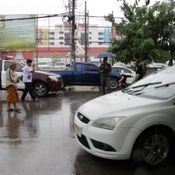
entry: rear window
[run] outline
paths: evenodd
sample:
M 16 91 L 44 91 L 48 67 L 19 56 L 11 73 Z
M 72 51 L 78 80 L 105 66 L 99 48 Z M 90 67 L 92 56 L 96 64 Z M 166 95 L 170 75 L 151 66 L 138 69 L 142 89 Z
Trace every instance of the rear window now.
M 4 70 L 7 71 L 7 69 L 8 69 L 10 65 L 10 61 L 5 61 L 4 64 Z M 16 72 L 22 72 L 22 67 L 24 67 L 20 64 L 17 64 L 16 68 Z

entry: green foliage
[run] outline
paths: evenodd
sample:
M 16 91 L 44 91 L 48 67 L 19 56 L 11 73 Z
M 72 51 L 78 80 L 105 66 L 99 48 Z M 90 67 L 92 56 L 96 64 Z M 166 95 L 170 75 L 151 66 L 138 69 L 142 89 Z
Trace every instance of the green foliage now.
M 52 62 L 55 63 L 60 61 L 60 56 L 58 55 L 53 55 L 52 58 Z
M 175 18 L 175 13 L 171 3 L 163 2 L 156 2 L 153 6 L 148 6 L 150 2 L 146 0 L 144 6 L 139 6 L 136 0 L 133 6 L 125 2 L 121 8 L 124 14 L 125 18 L 119 23 L 115 23 L 114 20 L 113 15 L 109 15 L 106 19 L 111 22 L 118 32 L 124 36 L 122 40 L 117 41 L 113 41 L 111 46 L 109 50 L 112 52 L 116 53 L 118 60 L 128 62 L 132 60 L 132 55 L 136 53 L 140 55 L 144 59 L 153 59 L 157 61 L 165 61 L 169 59 L 174 55 L 175 45 L 175 34 L 174 30 Z

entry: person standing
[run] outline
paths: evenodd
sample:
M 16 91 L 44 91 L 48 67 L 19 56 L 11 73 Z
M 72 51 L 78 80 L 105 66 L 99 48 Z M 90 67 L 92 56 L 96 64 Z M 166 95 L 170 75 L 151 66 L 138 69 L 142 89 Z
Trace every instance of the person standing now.
M 112 64 L 108 63 L 108 59 L 109 58 L 105 57 L 104 56 L 102 64 L 100 66 L 101 80 L 102 93 L 104 94 L 106 93 L 106 89 L 105 91 L 106 88 L 106 86 L 109 91 L 110 89 L 110 75 L 112 68 L 111 69 L 111 65 Z
M 21 101 L 25 101 L 25 98 L 28 92 L 29 92 L 30 95 L 34 102 L 37 102 L 38 101 L 35 94 L 33 90 L 32 83 L 32 75 L 35 71 L 35 66 L 36 65 L 32 64 L 32 60 L 28 60 L 27 59 L 26 64 L 23 68 L 22 71 L 23 69 L 23 81 L 25 85 L 25 88 L 22 95 L 21 100 Z
M 135 65 L 134 70 L 136 72 L 137 76 L 136 82 L 137 81 L 143 78 L 146 74 L 146 65 L 144 61 L 141 61 L 140 57 L 138 57 L 140 56 L 136 54 L 133 56 L 134 62 L 135 60 Z
M 6 74 L 6 81 L 7 97 L 7 111 L 9 111 L 9 112 L 14 110 L 14 111 L 18 112 L 20 110 L 17 107 L 17 102 L 19 102 L 19 96 L 17 91 L 17 87 L 16 83 L 18 83 L 21 78 L 22 77 L 18 77 L 16 72 L 15 71 L 17 63 L 15 62 L 10 62 L 10 67 L 7 69 Z M 15 109 L 11 108 L 10 107 L 12 103 L 14 107 L 14 108 Z

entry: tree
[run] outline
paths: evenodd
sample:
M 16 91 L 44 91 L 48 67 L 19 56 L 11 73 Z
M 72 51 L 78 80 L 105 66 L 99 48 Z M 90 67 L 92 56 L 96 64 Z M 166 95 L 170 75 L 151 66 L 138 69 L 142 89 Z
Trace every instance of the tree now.
M 60 56 L 56 54 L 52 56 L 52 63 L 55 64 L 55 63 L 60 61 Z
M 137 1 L 135 1 L 134 5 L 130 5 L 125 2 L 121 8 L 124 14 L 124 18 L 120 23 L 115 23 L 112 15 L 110 13 L 106 19 L 111 22 L 118 32 L 123 35 L 122 40 L 116 40 L 112 41 L 111 47 L 108 49 L 112 52 L 117 53 L 117 59 L 122 61 L 127 62 L 131 61 L 133 54 L 138 54 L 144 59 L 150 59 L 162 61 L 168 60 L 173 58 L 174 54 L 173 50 L 175 49 L 174 34 L 175 13 L 172 9 L 171 3 L 161 2 L 157 2 L 153 5 L 149 7 L 149 0 L 147 0 L 145 5 L 139 7 Z

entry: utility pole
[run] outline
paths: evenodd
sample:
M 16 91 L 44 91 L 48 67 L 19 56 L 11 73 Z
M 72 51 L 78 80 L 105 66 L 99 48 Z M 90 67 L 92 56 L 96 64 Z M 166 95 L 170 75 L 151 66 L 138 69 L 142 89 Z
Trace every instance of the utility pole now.
M 88 39 L 87 26 L 88 28 L 87 23 L 87 3 L 85 0 L 85 62 L 89 61 L 88 60 Z
M 72 20 L 72 25 L 71 40 L 71 58 L 72 62 L 75 62 L 76 61 L 75 54 L 75 0 L 72 0 L 72 12 L 71 16 Z
M 173 39 L 174 35 L 173 37 L 174 33 L 174 30 L 173 21 L 171 21 L 172 33 L 170 37 L 169 45 L 170 49 L 170 56 L 171 54 L 169 61 L 169 66 L 172 66 L 173 64 L 174 56 L 173 43 Z M 174 0 L 170 0 L 171 7 L 170 11 L 173 15 L 174 5 Z

